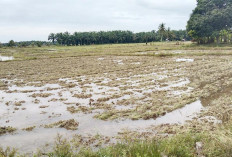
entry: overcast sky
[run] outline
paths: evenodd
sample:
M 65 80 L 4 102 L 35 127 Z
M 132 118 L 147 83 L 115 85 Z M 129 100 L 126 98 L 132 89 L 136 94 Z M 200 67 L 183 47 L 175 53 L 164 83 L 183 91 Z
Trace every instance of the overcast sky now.
M 196 0 L 0 0 L 0 42 L 7 42 L 12 39 L 16 41 L 37 40 L 46 40 L 49 33 L 54 32 L 54 33 L 67 31 L 72 32 L 77 31 L 82 32 L 80 31 L 121 30 L 130 30 L 134 32 L 157 30 L 159 24 L 163 22 L 172 29 L 185 29 L 187 21 L 192 11 L 196 5 Z

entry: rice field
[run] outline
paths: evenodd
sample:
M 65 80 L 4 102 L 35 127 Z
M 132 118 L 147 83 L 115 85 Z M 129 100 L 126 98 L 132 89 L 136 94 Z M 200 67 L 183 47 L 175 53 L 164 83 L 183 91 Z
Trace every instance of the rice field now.
M 97 45 L 73 47 L 47 47 L 37 48 L 33 47 L 25 48 L 0 48 L 0 147 L 4 153 L 8 146 L 17 149 L 17 153 L 29 156 L 36 153 L 41 156 L 45 153 L 52 152 L 57 145 L 57 141 L 67 141 L 74 153 L 81 152 L 82 148 L 89 148 L 91 153 L 102 152 L 102 148 L 112 147 L 111 151 L 119 147 L 116 143 L 135 139 L 148 141 L 153 140 L 157 141 L 157 153 L 169 156 L 195 156 L 199 154 L 213 156 L 217 153 L 224 157 L 232 151 L 231 139 L 232 87 L 232 49 L 231 45 L 217 46 L 198 46 L 189 42 L 178 44 L 171 42 L 167 43 L 131 44 Z M 173 141 L 177 141 L 184 145 L 189 141 L 193 143 L 187 147 L 180 147 L 188 153 L 184 155 L 173 154 Z M 142 144 L 137 143 L 142 149 L 154 142 Z M 184 139 L 188 139 L 190 134 L 194 140 L 179 141 Z M 197 150 L 197 142 L 203 145 Z

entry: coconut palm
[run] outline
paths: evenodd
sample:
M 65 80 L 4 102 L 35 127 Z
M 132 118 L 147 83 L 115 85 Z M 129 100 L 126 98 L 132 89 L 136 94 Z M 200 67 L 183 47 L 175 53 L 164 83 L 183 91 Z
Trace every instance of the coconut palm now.
M 165 25 L 166 24 L 162 23 L 159 25 L 159 29 L 158 30 L 161 37 L 161 42 L 162 42 L 166 32 Z
M 48 40 L 51 40 L 54 45 L 55 39 L 55 34 L 54 33 L 50 33 L 49 37 L 48 35 Z
M 169 26 L 166 32 L 167 36 L 167 39 L 172 40 L 173 40 L 174 36 L 174 34 L 171 30 Z

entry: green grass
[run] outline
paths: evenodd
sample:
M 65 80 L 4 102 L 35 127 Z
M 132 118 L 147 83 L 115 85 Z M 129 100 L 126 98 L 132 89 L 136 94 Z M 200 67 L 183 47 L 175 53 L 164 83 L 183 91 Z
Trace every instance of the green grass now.
M 126 143 L 120 143 L 113 146 L 107 147 L 99 150 L 95 152 L 89 149 L 85 149 L 76 154 L 72 154 L 71 156 L 84 157 L 158 157 L 162 156 L 183 157 L 193 157 L 197 155 L 196 142 L 202 142 L 204 147 L 202 149 L 202 154 L 209 156 L 230 156 L 232 152 L 230 147 L 226 147 L 222 141 L 217 141 L 213 140 L 213 138 L 206 134 L 199 133 L 195 134 L 191 133 L 187 133 L 185 134 L 179 135 L 162 140 L 142 141 L 138 141 Z M 61 149 L 57 149 L 53 152 L 53 156 L 62 156 L 63 152 L 59 150 L 67 150 L 67 146 Z
M 137 139 L 137 140 L 126 139 L 119 143 L 99 149 L 94 151 L 89 147 L 75 147 L 70 141 L 61 138 L 57 138 L 57 140 L 52 151 L 45 153 L 40 151 L 32 156 L 36 157 L 46 156 L 51 157 L 159 157 L 163 156 L 178 157 L 193 157 L 198 155 L 196 154 L 200 152 L 196 148 L 196 143 L 200 142 L 204 145 L 201 149 L 201 154 L 205 156 L 214 157 L 230 157 L 232 151 L 231 134 L 232 132 L 225 131 L 227 132 L 222 131 L 222 133 L 219 128 L 214 133 L 202 132 L 198 133 L 196 132 L 190 131 L 165 138 L 158 139 L 142 140 Z M 16 149 L 12 149 L 8 148 L 4 149 L 0 148 L 0 157 L 6 157 L 27 156 L 25 155 L 21 155 L 17 153 Z M 230 126 L 226 129 L 231 129 L 231 124 Z
M 175 42 L 166 43 L 162 43 L 158 42 L 156 43 L 152 43 L 147 45 L 143 43 L 133 44 L 118 44 L 98 45 L 76 46 L 61 46 L 41 47 L 37 47 L 15 48 L 1 48 L 0 51 L 3 55 L 7 55 L 11 56 L 12 55 L 14 56 L 16 60 L 27 60 L 45 58 L 58 58 L 69 57 L 86 56 L 90 56 L 113 55 L 120 56 L 143 55 L 147 55 L 145 54 L 139 54 L 139 52 L 151 52 L 152 55 L 154 51 L 155 52 L 165 50 L 175 50 L 184 49 L 185 45 L 192 44 L 188 42 L 184 45 L 176 45 Z
M 232 48 L 232 44 L 230 43 L 222 43 L 216 44 L 218 43 L 204 44 L 201 45 L 194 43 L 190 45 L 187 45 L 187 47 L 192 48 L 203 49 L 207 49 L 211 48 L 216 49 L 222 49 L 220 48 L 227 49 L 231 49 Z
M 194 155 L 196 152 L 195 146 L 197 141 L 198 142 L 201 141 L 203 137 L 203 135 L 199 134 L 193 134 L 190 133 L 182 135 L 177 135 L 177 136 L 173 138 L 165 139 L 161 144 L 161 150 L 167 154 L 168 156 L 183 157 L 189 157 L 194 156 Z
M 147 45 L 143 43 L 125 44 L 117 44 L 97 45 L 75 46 L 55 46 L 37 47 L 15 48 L 0 48 L 1 55 L 15 56 L 15 60 L 32 60 L 48 58 L 63 58 L 68 57 L 91 56 L 104 56 L 108 55 L 119 56 L 146 56 L 165 57 L 182 55 L 193 55 L 197 56 L 206 55 L 232 55 L 232 44 L 220 44 L 198 45 L 194 43 L 188 42 L 182 43 L 179 45 L 176 44 L 176 42 L 155 42 Z M 178 54 L 171 52 L 176 50 L 180 50 L 185 51 L 185 50 L 189 53 Z M 206 52 L 199 52 L 204 51 Z
M 161 157 L 161 155 L 159 151 L 157 142 L 153 141 L 148 142 L 144 141 L 127 143 L 119 143 L 115 145 L 100 149 L 97 151 L 93 151 L 90 149 L 83 148 L 77 153 L 66 140 L 62 140 L 64 141 L 59 141 L 53 150 L 54 151 L 46 154 L 46 155 L 50 157 Z M 42 154 L 37 154 L 40 155 Z
M 17 150 L 16 149 L 12 149 L 8 147 L 5 149 L 4 149 L 0 147 L 0 157 L 15 157 L 17 153 Z
M 92 153 L 93 156 L 104 157 L 152 157 L 150 156 L 157 157 L 161 157 L 161 155 L 158 148 L 158 144 L 154 141 L 150 142 L 142 141 L 141 142 L 137 142 L 125 144 L 117 144 L 114 146 L 109 147 L 104 149 L 102 149 L 95 153 Z M 84 155 L 87 154 L 89 153 L 85 153 Z
M 81 148 L 79 151 L 72 147 L 68 141 L 64 140 L 59 141 L 54 148 L 52 152 L 44 154 L 50 157 L 159 157 L 163 156 L 180 157 L 192 157 L 197 156 L 196 142 L 203 142 L 202 154 L 206 156 L 215 156 L 229 157 L 232 152 L 231 144 L 228 144 L 229 148 L 225 146 L 225 141 L 216 141 L 213 137 L 206 133 L 192 133 L 189 132 L 160 140 L 138 140 L 127 142 L 123 142 L 94 151 L 89 148 Z M 41 153 L 36 155 L 39 156 L 45 153 Z

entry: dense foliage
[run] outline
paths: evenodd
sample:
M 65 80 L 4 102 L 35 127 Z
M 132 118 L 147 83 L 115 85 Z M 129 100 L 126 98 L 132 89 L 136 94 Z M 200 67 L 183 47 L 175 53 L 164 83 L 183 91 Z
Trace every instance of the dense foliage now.
M 232 42 L 232 13 L 231 15 L 232 9 L 232 0 L 197 0 L 197 6 L 193 12 L 188 22 L 187 27 L 188 34 L 196 41 L 200 44 L 216 42 L 223 42 L 227 43 L 228 42 Z
M 72 34 L 68 32 L 60 33 L 55 33 L 57 34 L 52 33 L 48 36 L 48 40 L 49 40 L 53 43 L 57 43 L 61 45 L 82 45 L 101 44 L 105 44 L 126 43 L 143 43 L 167 40 L 175 41 L 178 40 L 191 40 L 188 36 L 186 31 L 184 30 L 175 31 L 175 30 L 166 29 L 164 24 L 162 24 L 162 30 L 157 31 L 145 32 L 134 33 L 130 31 L 110 31 L 90 32 L 76 32 Z
M 12 47 L 16 45 L 14 41 L 12 40 L 10 40 L 8 44 L 9 47 Z
M 119 30 L 113 31 L 88 32 L 75 32 L 72 34 L 68 32 L 54 33 L 50 33 L 48 37 L 49 42 L 43 41 L 25 41 L 15 42 L 12 40 L 7 43 L 1 44 L 0 42 L 0 47 L 6 46 L 11 47 L 25 47 L 32 46 L 32 47 L 36 46 L 41 47 L 41 46 L 60 45 L 74 46 L 83 45 L 104 44 L 108 44 L 129 43 L 143 43 L 163 41 L 172 41 L 191 40 L 186 30 L 171 30 L 170 28 L 166 28 L 164 23 L 161 23 L 157 32 L 155 30 L 148 32 L 144 32 L 134 33 L 131 31 L 123 31 Z

